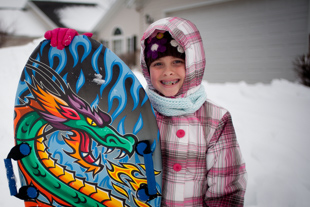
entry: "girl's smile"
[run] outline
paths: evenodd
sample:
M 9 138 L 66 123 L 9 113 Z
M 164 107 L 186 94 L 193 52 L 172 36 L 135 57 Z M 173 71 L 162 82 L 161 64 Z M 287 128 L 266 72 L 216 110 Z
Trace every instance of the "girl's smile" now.
M 167 56 L 160 58 L 151 63 L 150 68 L 150 74 L 151 82 L 154 88 L 160 93 L 167 97 L 171 97 L 176 95 L 179 91 L 183 84 L 185 77 L 186 73 L 185 72 L 185 62 L 183 59 L 174 57 L 172 56 Z
M 167 85 L 165 86 L 173 85 L 179 82 L 179 79 L 172 81 L 161 81 L 162 84 Z

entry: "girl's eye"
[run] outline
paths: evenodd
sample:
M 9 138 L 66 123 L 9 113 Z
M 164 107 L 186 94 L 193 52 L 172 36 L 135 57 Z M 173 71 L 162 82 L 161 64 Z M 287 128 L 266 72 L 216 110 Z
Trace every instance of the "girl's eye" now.
M 89 125 L 93 126 L 97 126 L 97 125 L 91 118 L 87 117 L 86 120 Z
M 153 64 L 153 67 L 160 66 L 163 64 L 159 62 L 157 62 Z
M 174 63 L 177 64 L 184 64 L 184 61 L 182 60 L 175 60 Z

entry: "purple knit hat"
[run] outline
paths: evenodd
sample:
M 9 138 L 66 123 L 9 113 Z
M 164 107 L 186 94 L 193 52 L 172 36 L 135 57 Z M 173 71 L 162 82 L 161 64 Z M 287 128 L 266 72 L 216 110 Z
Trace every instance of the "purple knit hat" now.
M 162 57 L 169 56 L 177 57 L 185 60 L 185 52 L 182 46 L 178 44 L 178 42 L 172 38 L 168 31 L 167 32 L 155 31 L 145 42 L 145 60 L 148 67 L 149 67 L 152 62 Z

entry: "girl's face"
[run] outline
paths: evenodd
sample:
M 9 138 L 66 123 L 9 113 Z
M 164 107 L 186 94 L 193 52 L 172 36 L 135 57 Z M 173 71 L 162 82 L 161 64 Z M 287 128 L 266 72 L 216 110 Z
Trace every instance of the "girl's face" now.
M 185 62 L 183 59 L 174 57 L 172 56 L 167 56 L 160 58 L 151 63 L 150 67 L 150 74 L 151 82 L 154 88 L 160 93 L 167 97 L 171 97 L 176 95 L 179 91 L 183 84 L 185 77 L 186 73 L 185 72 Z

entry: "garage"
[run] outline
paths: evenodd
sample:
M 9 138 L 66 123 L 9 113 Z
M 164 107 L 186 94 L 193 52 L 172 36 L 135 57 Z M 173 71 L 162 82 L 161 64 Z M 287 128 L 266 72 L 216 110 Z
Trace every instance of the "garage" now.
M 249 83 L 263 82 L 268 83 L 274 79 L 286 79 L 291 81 L 295 81 L 297 76 L 293 70 L 293 62 L 297 56 L 304 54 L 308 51 L 308 24 L 309 0 L 288 1 L 280 0 L 235 0 L 233 1 L 226 1 L 219 3 L 202 3 L 185 7 L 165 10 L 165 16 L 179 16 L 190 20 L 194 22 L 200 31 L 203 39 L 206 53 L 206 70 L 204 79 L 210 82 L 234 82 L 245 81 Z

